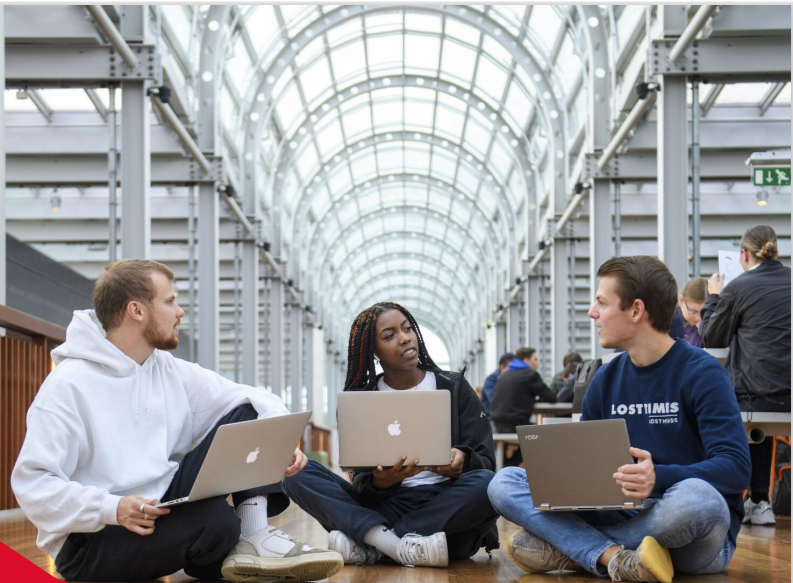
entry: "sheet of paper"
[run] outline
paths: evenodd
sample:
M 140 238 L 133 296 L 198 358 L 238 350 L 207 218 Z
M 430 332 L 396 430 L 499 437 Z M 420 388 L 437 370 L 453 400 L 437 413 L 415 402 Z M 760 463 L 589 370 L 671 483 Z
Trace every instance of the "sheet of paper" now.
M 728 251 L 718 250 L 718 265 L 719 273 L 725 274 L 725 278 L 724 285 L 726 286 L 730 281 L 744 272 L 739 261 L 739 252 L 735 251 Z

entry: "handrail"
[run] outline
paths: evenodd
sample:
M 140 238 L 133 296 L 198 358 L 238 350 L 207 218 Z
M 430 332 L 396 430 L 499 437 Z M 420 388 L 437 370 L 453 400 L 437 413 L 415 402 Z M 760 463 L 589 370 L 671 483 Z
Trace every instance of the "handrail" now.
M 0 305 L 0 326 L 20 333 L 40 336 L 57 343 L 63 343 L 66 339 L 66 329 L 60 326 L 5 305 Z
M 85 5 L 87 9 L 94 19 L 96 23 L 111 43 L 119 52 L 126 63 L 133 69 L 138 66 L 139 62 L 132 50 L 107 14 L 104 10 L 101 5 Z

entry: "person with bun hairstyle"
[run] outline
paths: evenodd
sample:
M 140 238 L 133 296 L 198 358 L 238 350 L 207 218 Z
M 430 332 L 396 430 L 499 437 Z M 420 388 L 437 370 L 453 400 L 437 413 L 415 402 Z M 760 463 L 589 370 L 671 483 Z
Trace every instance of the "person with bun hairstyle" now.
M 745 272 L 724 287 L 724 274 L 713 274 L 708 283 L 709 295 L 702 310 L 701 334 L 703 347 L 716 348 L 730 347 L 728 366 L 741 411 L 789 412 L 791 404 L 791 270 L 778 260 L 779 253 L 776 232 L 768 225 L 759 225 L 746 230 L 740 242 L 740 263 Z M 750 487 L 751 498 L 746 501 L 744 522 L 759 525 L 775 524 L 775 520 L 768 498 L 772 458 L 772 440 L 767 439 L 761 443 L 750 445 L 752 468 Z

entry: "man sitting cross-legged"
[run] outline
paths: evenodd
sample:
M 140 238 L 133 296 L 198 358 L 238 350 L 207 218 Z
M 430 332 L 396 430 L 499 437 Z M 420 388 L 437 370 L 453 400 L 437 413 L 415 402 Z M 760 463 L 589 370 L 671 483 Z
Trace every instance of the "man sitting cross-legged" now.
M 643 500 L 641 511 L 543 512 L 534 508 L 524 469 L 508 468 L 498 473 L 489 486 L 489 497 L 497 512 L 525 528 L 512 535 L 507 549 L 516 565 L 531 573 L 562 570 L 585 571 L 617 581 L 671 582 L 674 570 L 687 574 L 705 574 L 721 572 L 733 556 L 744 510 L 741 495 L 749 483 L 750 467 L 747 442 L 734 393 L 726 372 L 717 360 L 700 349 L 667 336 L 677 299 L 677 286 L 671 273 L 659 259 L 646 256 L 613 258 L 600 266 L 598 294 L 589 314 L 598 329 L 601 347 L 625 350 L 595 374 L 583 402 L 582 421 L 623 417 L 626 421 L 635 462 L 615 469 L 613 476 L 627 498 Z
M 75 312 L 65 343 L 52 352 L 57 366 L 46 379 L 27 414 L 27 434 L 10 482 L 23 511 L 39 530 L 37 546 L 52 556 L 59 573 L 71 581 L 138 581 L 156 579 L 181 570 L 196 578 L 253 581 L 274 579 L 313 580 L 325 578 L 343 568 L 342 556 L 335 552 L 310 548 L 268 524 L 268 514 L 276 515 L 290 504 L 279 484 L 234 493 L 234 510 L 222 495 L 169 508 L 156 507 L 157 502 L 187 497 L 219 425 L 288 414 L 280 399 L 264 390 L 234 383 L 211 371 L 172 356 L 168 351 L 178 347 L 178 326 L 183 315 L 173 289 L 173 272 L 165 265 L 149 260 L 121 260 L 109 266 L 99 277 L 93 295 L 95 309 Z M 297 448 L 285 475 L 299 473 L 308 460 Z

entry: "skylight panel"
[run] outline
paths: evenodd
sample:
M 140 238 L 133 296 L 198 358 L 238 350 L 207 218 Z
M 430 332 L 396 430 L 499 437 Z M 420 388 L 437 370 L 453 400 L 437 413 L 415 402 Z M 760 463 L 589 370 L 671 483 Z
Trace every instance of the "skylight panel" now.
M 492 60 L 495 63 L 508 68 L 512 66 L 514 58 L 512 53 L 493 37 L 485 36 L 482 45 L 482 53 Z
M 373 179 L 376 175 L 377 169 L 375 163 L 375 158 L 371 153 L 367 153 L 350 162 L 350 164 L 355 182 L 360 184 L 364 180 Z
M 463 125 L 465 120 L 464 116 L 456 111 L 451 111 L 444 107 L 438 106 L 436 110 L 435 125 L 437 133 L 453 140 L 459 143 L 461 138 Z
M 489 158 L 489 162 L 492 169 L 494 169 L 497 176 L 502 182 L 505 182 L 509 171 L 513 165 L 513 158 L 501 144 L 498 139 L 493 146 Z
M 300 156 L 297 157 L 296 161 L 296 165 L 300 173 L 304 180 L 308 178 L 313 170 L 318 164 L 318 159 L 315 147 L 312 143 L 308 143 L 306 147 L 302 149 Z
M 439 187 L 430 189 L 428 200 L 428 207 L 442 214 L 448 214 L 450 209 L 452 198 L 450 193 L 444 189 Z
M 466 192 L 474 192 L 478 186 L 481 180 L 479 175 L 474 173 L 469 165 L 462 165 L 458 171 L 456 185 L 462 190 Z
M 534 5 L 532 11 L 529 22 L 531 31 L 539 40 L 545 50 L 546 56 L 552 47 L 562 25 L 562 21 L 550 5 Z
M 313 191 L 313 202 L 311 203 L 311 207 L 314 217 L 318 219 L 324 215 L 329 210 L 331 203 L 326 187 L 321 188 Z
M 382 99 L 375 99 L 373 95 L 373 110 L 374 122 L 378 132 L 396 129 L 401 129 L 403 125 L 402 102 L 393 100 L 385 101 Z
M 353 110 L 347 112 L 342 115 L 342 123 L 344 128 L 344 132 L 348 142 L 370 134 L 372 130 L 371 125 L 371 121 L 370 106 L 367 104 Z
M 390 186 L 381 188 L 381 199 L 384 207 L 395 207 L 404 203 L 404 189 L 398 185 Z
M 478 30 L 468 25 L 453 18 L 447 18 L 445 25 L 445 34 L 450 37 L 457 39 L 472 46 L 478 46 L 481 34 Z
M 83 89 L 42 89 L 38 92 L 46 104 L 54 111 L 95 111 L 95 107 Z M 19 101 L 26 101 L 32 104 L 32 100 L 29 98 L 25 100 L 16 100 Z
M 416 181 L 408 184 L 405 190 L 405 196 L 406 204 L 417 206 L 426 207 L 428 195 L 426 184 L 423 182 Z M 421 222 L 423 215 L 414 214 L 413 212 L 411 221 L 415 222 Z
M 340 165 L 331 175 L 327 183 L 331 196 L 335 199 L 342 194 L 347 192 L 352 185 L 349 173 L 349 168 L 345 165 Z
M 487 149 L 492 138 L 491 133 L 485 130 L 478 124 L 469 122 L 466 128 L 465 137 L 466 148 L 483 156 L 487 154 Z
M 317 36 L 295 55 L 294 60 L 295 63 L 299 68 L 312 62 L 319 55 L 325 51 L 325 45 L 324 40 L 321 36 Z
M 296 122 L 303 111 L 302 101 L 295 85 L 291 83 L 281 96 L 276 107 L 276 111 L 283 127 L 290 128 Z
M 330 154 L 338 150 L 343 141 L 343 135 L 341 131 L 341 126 L 338 120 L 335 119 L 329 123 L 317 134 L 316 138 L 320 151 L 320 156 L 324 159 Z
M 365 18 L 365 27 L 368 32 L 399 31 L 403 30 L 403 15 L 400 11 L 393 13 L 386 13 L 367 15 Z
M 382 174 L 392 174 L 401 171 L 403 167 L 401 151 L 394 148 L 387 148 L 378 147 L 376 156 L 379 169 Z
M 337 48 L 331 51 L 331 61 L 335 77 L 337 82 L 341 83 L 355 73 L 365 69 L 366 65 L 364 46 L 363 41 L 356 41 L 346 46 Z
M 245 93 L 252 78 L 251 73 L 252 64 L 249 57 L 241 37 L 234 43 L 233 53 L 233 57 L 226 62 L 226 69 L 238 93 L 243 94 Z
M 557 61 L 554 68 L 566 92 L 570 90 L 572 84 L 580 73 L 582 69 L 581 59 L 573 52 L 573 43 L 570 35 L 565 35 Z
M 407 172 L 425 175 L 429 173 L 429 158 L 427 150 L 418 150 L 411 148 L 406 150 L 405 155 L 405 163 Z
M 434 75 L 438 68 L 440 52 L 440 38 L 436 37 L 411 34 L 405 35 L 405 68 L 410 72 Z
M 442 154 L 441 155 L 437 149 L 432 159 L 432 176 L 441 178 L 447 182 L 453 182 L 457 166 L 457 159 L 452 160 Z
M 424 132 L 431 131 L 433 123 L 433 116 L 434 108 L 432 103 L 420 102 L 410 100 L 405 102 L 404 106 L 405 110 L 405 123 L 406 129 L 411 130 L 415 129 Z
M 280 36 L 278 22 L 272 5 L 259 5 L 254 7 L 249 13 L 246 19 L 245 26 L 257 53 L 260 54 L 270 47 L 273 40 L 276 36 Z
M 465 83 L 470 85 L 476 60 L 476 52 L 457 43 L 446 39 L 443 44 L 443 55 L 441 61 L 441 66 L 442 72 Z
M 316 6 L 296 5 L 279 5 L 284 21 L 286 24 L 290 38 L 294 37 L 296 33 L 300 31 L 306 23 L 314 19 L 319 16 L 319 12 Z
M 368 189 L 359 194 L 357 198 L 358 207 L 362 215 L 370 214 L 380 209 L 379 197 L 376 190 Z M 381 229 L 380 225 L 371 220 L 369 221 L 365 221 L 363 227 L 367 235 L 367 239 L 374 238 Z
M 770 85 L 766 83 L 737 83 L 735 84 L 727 84 L 721 92 L 716 100 L 716 104 L 751 104 L 755 105 L 760 102 L 766 93 Z
M 175 35 L 175 39 L 179 44 L 183 51 L 187 51 L 189 47 L 192 25 L 186 13 L 184 5 L 160 5 L 160 9 L 163 17 L 167 20 Z
M 527 95 L 522 91 L 517 83 L 513 82 L 510 86 L 504 106 L 507 113 L 514 119 L 516 124 L 522 129 L 526 127 L 531 112 L 533 107 Z
M 383 70 L 388 67 L 393 67 L 396 63 L 401 67 L 403 55 L 403 36 L 397 34 L 384 36 L 370 37 L 366 39 L 367 51 L 367 55 L 370 71 L 377 70 Z
M 451 215 L 454 216 L 456 222 L 466 225 L 471 221 L 472 213 L 472 207 L 463 203 L 464 202 L 458 199 L 452 207 L 451 211 Z M 481 219 L 480 215 L 477 219 Z
M 318 97 L 329 90 L 332 86 L 332 81 L 326 57 L 322 57 L 313 65 L 305 71 L 300 74 L 300 80 L 307 103 L 313 106 Z
M 495 104 L 500 103 L 504 92 L 508 77 L 506 72 L 492 63 L 489 58 L 483 57 L 480 60 L 475 84 L 478 91 L 482 91 L 487 95 L 491 97 Z
M 463 229 L 467 226 L 464 222 L 461 226 L 450 222 L 446 226 L 451 227 L 444 230 L 444 236 L 445 242 L 455 249 L 462 249 L 465 247 L 466 241 L 463 235 Z M 440 257 L 436 258 L 440 260 Z
M 337 42 L 357 36 L 361 36 L 361 18 L 354 18 L 346 22 L 338 25 L 330 29 L 326 34 L 331 45 L 335 45 Z
M 413 13 L 407 12 L 405 15 L 405 27 L 407 30 L 423 32 L 440 33 L 442 29 L 441 17 L 431 14 Z

